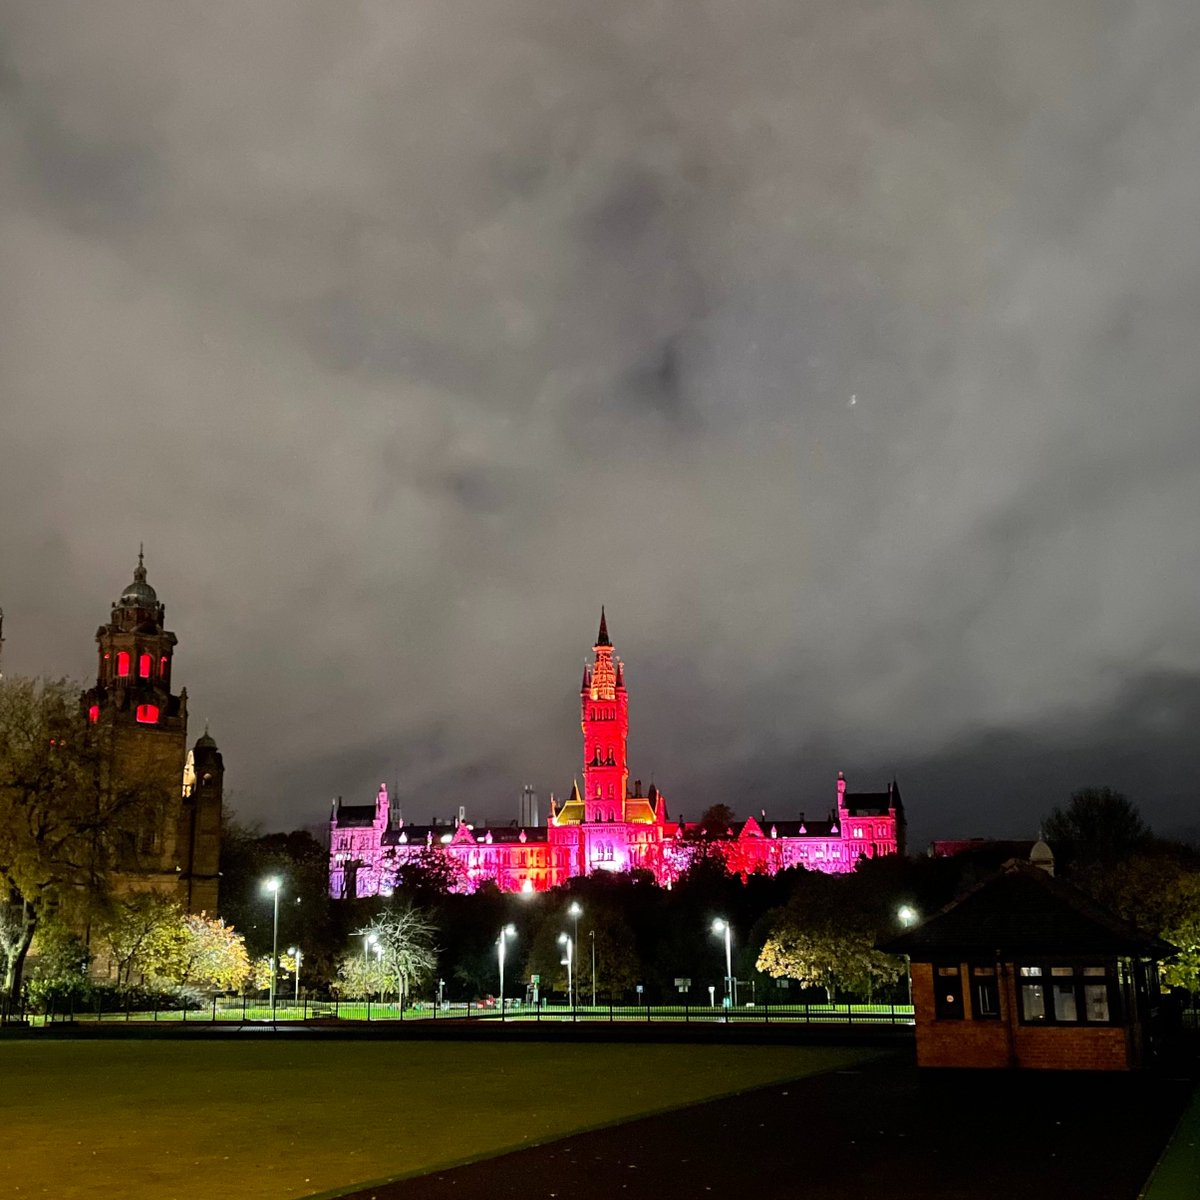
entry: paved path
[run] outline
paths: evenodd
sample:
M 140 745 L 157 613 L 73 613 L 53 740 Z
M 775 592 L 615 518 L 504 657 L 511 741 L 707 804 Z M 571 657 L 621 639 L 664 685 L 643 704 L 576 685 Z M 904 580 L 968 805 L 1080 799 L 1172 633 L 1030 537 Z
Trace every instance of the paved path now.
M 750 1196 L 757 1200 L 852 1200 L 873 1196 L 895 1200 L 1005 1200 L 1032 1194 L 1063 1200 L 1136 1200 L 1191 1092 L 1185 1081 L 980 1075 L 922 1084 L 906 1056 L 890 1056 L 861 1068 L 798 1081 L 582 1134 L 501 1157 L 354 1193 L 354 1200 L 634 1200 Z

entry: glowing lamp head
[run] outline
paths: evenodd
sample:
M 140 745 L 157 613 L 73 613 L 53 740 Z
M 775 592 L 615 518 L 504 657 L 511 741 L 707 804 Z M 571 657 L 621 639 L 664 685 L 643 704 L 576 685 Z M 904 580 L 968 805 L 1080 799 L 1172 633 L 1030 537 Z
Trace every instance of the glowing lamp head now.
M 907 927 L 915 923 L 918 919 L 918 915 L 915 909 L 907 904 L 899 908 L 897 915 L 902 925 Z
M 502 935 L 506 937 L 515 937 L 517 932 L 515 927 L 516 926 L 510 923 L 502 929 Z
M 724 933 L 728 928 L 728 923 L 723 919 L 719 918 L 713 921 L 712 930 L 715 933 Z
M 273 894 L 277 894 L 281 886 L 281 880 L 277 877 L 272 877 L 263 881 L 262 887 L 264 891 Z
M 568 935 L 564 932 L 559 935 L 558 939 L 558 943 L 564 945 L 568 943 L 569 939 Z
M 577 902 L 572 902 L 568 909 L 568 914 L 576 919 L 581 915 L 583 910 L 581 905 Z

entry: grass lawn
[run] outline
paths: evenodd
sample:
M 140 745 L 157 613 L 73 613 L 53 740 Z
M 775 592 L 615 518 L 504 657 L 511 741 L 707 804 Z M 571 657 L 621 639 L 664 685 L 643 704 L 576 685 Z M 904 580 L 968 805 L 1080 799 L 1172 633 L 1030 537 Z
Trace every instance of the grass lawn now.
M 274 1200 L 343 1191 L 373 1180 L 424 1171 L 671 1107 L 861 1061 L 874 1052 L 854 1049 L 779 1046 L 527 1045 L 403 1042 L 281 1041 L 24 1041 L 0 1043 L 2 1195 L 177 1200 L 230 1196 L 243 1200 Z

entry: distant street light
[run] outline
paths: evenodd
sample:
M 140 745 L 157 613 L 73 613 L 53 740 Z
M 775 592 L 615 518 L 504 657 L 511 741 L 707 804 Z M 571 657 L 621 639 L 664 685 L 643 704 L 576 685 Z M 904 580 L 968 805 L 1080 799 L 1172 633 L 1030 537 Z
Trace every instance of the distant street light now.
M 897 912 L 897 916 L 902 926 L 906 929 L 916 923 L 919 918 L 917 911 L 910 905 L 902 905 Z M 911 959 L 906 956 L 906 984 L 907 1002 L 912 1005 L 912 990 Z
M 591 940 L 591 975 L 592 1007 L 595 1008 L 596 1004 L 596 952 L 595 929 L 589 931 L 589 936 Z
M 262 885 L 264 891 L 270 892 L 273 896 L 273 945 L 271 963 L 270 992 L 271 1016 L 275 1020 L 277 988 L 279 911 L 279 893 L 281 886 L 281 880 L 277 877 L 271 877 L 264 881 Z
M 730 1008 L 734 1008 L 735 1000 L 734 983 L 731 958 L 731 927 L 726 920 L 718 918 L 712 924 L 713 933 L 724 934 L 724 941 L 727 973 L 726 974 L 726 991 Z
M 573 943 L 569 935 L 564 932 L 559 935 L 558 942 L 565 947 L 566 953 L 565 964 L 568 970 L 568 988 L 569 996 L 573 994 Z
M 567 911 L 569 916 L 573 917 L 574 926 L 572 952 L 571 956 L 573 960 L 577 957 L 578 943 L 578 928 L 579 918 L 583 911 L 582 906 L 577 902 L 573 901 L 569 906 Z M 571 995 L 571 1002 L 573 1007 L 577 1007 L 578 998 L 572 990 Z
M 297 1007 L 299 1005 L 300 975 L 302 956 L 302 950 L 298 947 L 290 947 L 288 953 L 293 957 L 295 964 L 294 980 L 295 984 L 295 995 L 294 1002 Z
M 508 924 L 501 929 L 498 940 L 498 955 L 500 990 L 501 1019 L 504 1020 L 505 1012 L 504 977 L 507 938 L 516 936 L 516 930 L 514 925 Z

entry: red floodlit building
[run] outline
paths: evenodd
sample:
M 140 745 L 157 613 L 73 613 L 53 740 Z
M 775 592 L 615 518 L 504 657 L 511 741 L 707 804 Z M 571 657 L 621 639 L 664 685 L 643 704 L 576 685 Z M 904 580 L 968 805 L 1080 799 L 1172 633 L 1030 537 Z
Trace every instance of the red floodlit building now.
M 458 890 L 471 891 L 490 880 L 506 891 L 543 891 L 590 872 L 648 870 L 660 884 L 669 884 L 687 867 L 700 844 L 700 828 L 670 820 L 664 795 L 652 784 L 643 794 L 641 780 L 630 781 L 627 758 L 628 700 L 623 662 L 614 654 L 603 611 L 592 664 L 585 668 L 580 693 L 584 759 L 582 788 L 577 780 L 560 806 L 551 798 L 547 824 L 489 825 L 470 823 L 463 810 L 452 824 L 411 825 L 401 819 L 383 785 L 372 805 L 334 805 L 330 827 L 330 892 L 336 899 L 389 893 L 401 868 L 437 857 L 458 877 Z M 806 821 L 802 813 L 791 819 L 736 821 L 710 841 L 741 876 L 799 866 L 836 874 L 852 871 L 860 859 L 903 852 L 905 817 L 897 785 L 877 793 L 849 793 L 839 772 L 835 803 L 825 820 Z

